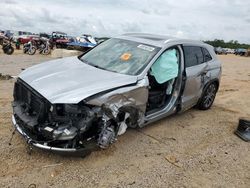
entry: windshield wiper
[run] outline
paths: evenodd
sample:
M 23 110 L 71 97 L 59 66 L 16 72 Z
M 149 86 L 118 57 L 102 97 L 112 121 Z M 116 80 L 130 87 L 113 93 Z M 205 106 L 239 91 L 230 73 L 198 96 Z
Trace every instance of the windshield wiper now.
M 96 68 L 97 68 L 101 69 L 106 70 L 106 69 L 97 65 L 95 65 L 87 61 L 88 60 L 81 59 L 81 61 Z
M 87 60 L 83 59 L 80 58 L 81 61 L 87 64 L 89 64 L 89 62 Z
M 112 72 L 119 73 L 119 72 L 112 70 L 111 70 L 101 67 L 100 66 L 89 63 L 89 65 L 94 66 L 96 68 L 97 68 L 108 71 Z
M 119 72 L 112 70 L 107 69 L 103 67 L 93 64 L 83 59 L 80 59 L 81 61 L 96 68 L 108 71 L 112 72 L 119 73 Z
M 96 68 L 97 68 L 104 70 L 108 70 L 104 68 L 97 65 L 96 65 L 89 63 L 88 64 Z

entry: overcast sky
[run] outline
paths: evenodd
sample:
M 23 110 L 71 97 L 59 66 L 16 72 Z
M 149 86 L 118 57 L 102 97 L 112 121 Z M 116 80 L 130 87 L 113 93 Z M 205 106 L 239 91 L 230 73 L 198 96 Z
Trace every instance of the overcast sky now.
M 162 34 L 185 38 L 204 40 L 217 38 L 227 40 L 237 40 L 241 42 L 250 43 L 250 0 L 187 0 L 183 1 L 173 0 L 139 0 L 135 1 L 129 0 L 42 0 L 0 0 L 0 29 L 22 30 L 36 32 L 64 31 L 72 35 L 79 35 L 84 33 L 96 36 L 112 36 L 130 32 L 138 32 Z

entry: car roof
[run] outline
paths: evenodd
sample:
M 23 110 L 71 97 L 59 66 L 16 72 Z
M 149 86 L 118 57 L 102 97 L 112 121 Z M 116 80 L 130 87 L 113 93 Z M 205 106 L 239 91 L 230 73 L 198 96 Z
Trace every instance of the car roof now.
M 114 38 L 117 38 L 134 41 L 159 47 L 163 47 L 168 45 L 169 43 L 178 44 L 191 44 L 201 46 L 211 46 L 200 41 L 196 40 L 182 39 L 174 37 L 169 36 L 152 34 L 144 33 L 128 33 Z

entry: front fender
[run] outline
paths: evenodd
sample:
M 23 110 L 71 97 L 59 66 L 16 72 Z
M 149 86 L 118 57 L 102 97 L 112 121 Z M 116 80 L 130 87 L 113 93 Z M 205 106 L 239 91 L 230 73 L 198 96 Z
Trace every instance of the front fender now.
M 103 107 L 103 109 L 111 119 L 117 120 L 117 116 L 122 109 L 126 109 L 126 112 L 130 113 L 130 116 L 135 116 L 135 112 L 134 109 L 136 109 L 139 114 L 137 121 L 141 122 L 142 119 L 144 116 L 148 99 L 148 80 L 146 79 L 142 79 L 144 80 L 139 81 L 136 85 L 132 86 L 123 87 L 102 95 L 96 96 L 96 97 L 86 101 L 86 103 L 90 105 L 99 106 Z M 132 109 L 130 110 L 127 109 Z

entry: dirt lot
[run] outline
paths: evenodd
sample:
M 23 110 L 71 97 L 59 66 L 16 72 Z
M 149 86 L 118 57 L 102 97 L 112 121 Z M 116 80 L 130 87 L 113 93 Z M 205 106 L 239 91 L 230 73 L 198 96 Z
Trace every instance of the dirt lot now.
M 107 150 L 102 150 L 94 152 L 85 158 L 64 157 L 35 150 L 29 156 L 26 142 L 18 133 L 14 136 L 11 147 L 8 143 L 12 132 L 11 118 L 11 110 L 12 91 L 14 80 L 0 80 L 0 187 L 27 187 L 31 186 L 42 187 L 250 187 L 250 145 L 232 134 L 237 126 L 238 118 L 244 116 L 250 117 L 250 58 L 228 55 L 219 57 L 223 63 L 223 72 L 221 86 L 213 107 L 208 111 L 201 111 L 194 109 L 189 110 L 182 114 L 172 116 L 139 130 L 128 130 L 125 135 L 119 137 L 118 141 Z M 21 54 L 9 56 L 0 54 L 0 73 L 14 75 L 20 73 L 23 68 L 51 58 L 39 55 L 31 56 Z

